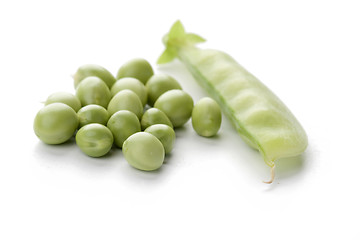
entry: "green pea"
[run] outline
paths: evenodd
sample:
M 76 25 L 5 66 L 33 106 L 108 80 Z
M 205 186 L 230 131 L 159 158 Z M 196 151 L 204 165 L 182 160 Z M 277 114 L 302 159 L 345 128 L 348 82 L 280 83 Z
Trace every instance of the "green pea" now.
M 83 153 L 89 156 L 94 157 L 100 157 L 106 155 L 110 150 L 112 146 L 113 142 L 113 136 L 110 130 L 106 126 L 96 123 L 92 123 L 86 125 L 79 129 L 76 135 L 76 143 Z
M 154 124 L 156 125 L 152 125 L 144 130 L 147 132 L 152 134 L 160 140 L 160 141 L 163 145 L 165 152 L 165 154 L 169 154 L 172 150 L 174 145 L 175 139 L 175 132 L 172 128 L 167 125 L 163 124 Z
M 138 118 L 134 113 L 127 110 L 120 110 L 112 115 L 109 120 L 107 124 L 107 126 L 111 131 L 113 133 L 115 144 L 120 148 L 122 148 L 124 142 L 128 137 L 137 132 L 141 131 L 140 123 Z
M 92 123 L 98 123 L 104 125 L 106 125 L 109 118 L 110 117 L 108 111 L 103 107 L 99 105 L 94 104 L 90 104 L 81 108 L 77 113 L 77 114 L 79 118 L 79 127 Z
M 136 114 L 136 115 L 140 120 L 143 113 L 143 107 L 141 101 L 138 96 L 133 91 L 126 89 L 122 90 L 115 95 L 111 100 L 109 103 L 108 107 L 108 111 L 110 115 L 112 115 L 116 112 L 120 110 L 128 110 Z
M 149 108 L 149 109 L 145 111 L 141 119 L 141 126 L 142 130 L 143 130 L 152 125 L 157 124 L 165 124 L 173 128 L 173 126 L 170 120 L 166 115 L 164 112 L 159 109 L 155 108 Z
M 150 78 L 146 84 L 146 88 L 148 93 L 148 103 L 151 107 L 154 104 L 158 97 L 164 93 L 169 90 L 176 89 L 182 89 L 181 85 L 172 77 L 168 75 L 164 74 L 155 74 Z
M 222 119 L 221 110 L 218 104 L 213 99 L 208 97 L 204 97 L 196 103 L 193 109 L 192 114 L 192 125 L 194 129 L 200 136 L 209 137 L 215 136 L 220 128 Z
M 53 103 L 63 103 L 73 108 L 76 113 L 81 107 L 81 103 L 79 99 L 73 94 L 68 92 L 55 92 L 49 96 L 45 102 L 45 106 L 46 105 Z
M 117 95 L 115 94 L 122 90 L 127 89 L 131 90 L 138 95 L 144 107 L 147 102 L 147 92 L 145 86 L 142 82 L 135 78 L 127 77 L 123 78 L 122 78 L 115 82 L 111 89 L 112 96 Z
M 60 144 L 65 142 L 71 138 L 76 130 L 78 126 L 79 121 L 76 112 L 72 108 L 67 105 L 63 103 L 51 103 L 42 108 L 37 114 L 35 118 L 33 127 L 35 133 L 39 139 L 45 143 L 50 144 Z
M 117 79 L 123 78 L 126 77 L 131 77 L 135 78 L 139 80 L 144 84 L 146 84 L 146 83 L 150 77 L 154 74 L 153 69 L 149 62 L 147 60 L 140 58 L 136 58 L 130 60 L 122 65 L 119 69 L 117 75 Z
M 182 90 L 176 90 L 170 90 L 161 95 L 157 100 L 154 105 L 154 107 L 159 109 L 163 111 L 168 117 L 172 123 L 174 127 L 180 127 L 186 123 L 190 119 L 193 107 L 193 100 L 190 95 Z
M 123 152 L 124 156 L 127 161 L 131 166 L 140 170 L 148 171 L 152 171 L 157 169 L 161 167 L 164 161 L 165 153 L 163 145 L 155 136 L 149 133 L 145 132 L 139 132 L 132 135 L 124 142 L 123 147 Z
M 88 77 L 81 81 L 81 82 L 78 86 L 76 91 L 76 95 L 79 99 L 83 107 L 84 106 L 91 104 L 96 104 L 104 107 L 105 108 L 107 107 L 109 102 L 111 98 L 111 94 L 109 89 L 107 86 L 101 79 L 97 77 L 91 76 L 92 77 Z
M 86 64 L 79 67 L 73 77 L 74 79 L 74 85 L 76 89 L 77 87 L 81 81 L 87 77 L 91 76 L 95 76 L 99 78 L 106 83 L 106 84 L 110 89 L 116 80 L 115 78 L 108 70 L 101 66 L 94 64 Z

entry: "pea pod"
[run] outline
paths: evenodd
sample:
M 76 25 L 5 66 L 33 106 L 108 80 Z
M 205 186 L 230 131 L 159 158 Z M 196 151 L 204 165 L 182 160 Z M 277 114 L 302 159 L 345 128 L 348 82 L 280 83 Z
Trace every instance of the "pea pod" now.
M 271 183 L 274 179 L 275 160 L 299 155 L 305 151 L 308 143 L 307 136 L 303 128 L 295 117 L 280 99 L 260 81 L 239 64 L 230 56 L 222 51 L 207 49 L 201 49 L 195 46 L 195 44 L 206 41 L 201 37 L 192 33 L 186 33 L 183 26 L 180 21 L 177 21 L 163 39 L 166 48 L 162 55 L 158 58 L 158 65 L 169 62 L 176 58 L 180 59 L 198 82 L 220 105 L 224 113 L 231 121 L 242 138 L 251 146 L 259 150 L 263 157 L 266 164 L 271 167 L 271 180 L 265 183 Z

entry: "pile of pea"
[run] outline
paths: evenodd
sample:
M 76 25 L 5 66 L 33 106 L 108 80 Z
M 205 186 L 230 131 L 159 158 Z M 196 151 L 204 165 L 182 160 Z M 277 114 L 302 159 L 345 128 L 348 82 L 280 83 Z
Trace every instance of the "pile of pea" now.
M 115 146 L 122 149 L 124 157 L 130 165 L 140 170 L 151 171 L 161 167 L 167 154 L 171 152 L 174 146 L 176 128 L 181 127 L 191 118 L 193 128 L 200 136 L 209 137 L 216 135 L 221 125 L 221 111 L 219 106 L 213 99 L 206 97 L 194 104 L 192 97 L 184 91 L 177 80 L 166 74 L 155 74 L 151 65 L 146 59 L 136 58 L 125 63 L 119 68 L 116 78 L 104 67 L 93 64 L 87 64 L 79 67 L 74 75 L 75 94 L 67 92 L 57 92 L 50 95 L 45 102 L 44 107 L 36 114 L 33 127 L 35 133 L 40 140 L 47 144 L 61 144 L 67 141 L 75 135 L 76 145 L 87 155 L 93 157 L 101 157 L 105 155 Z

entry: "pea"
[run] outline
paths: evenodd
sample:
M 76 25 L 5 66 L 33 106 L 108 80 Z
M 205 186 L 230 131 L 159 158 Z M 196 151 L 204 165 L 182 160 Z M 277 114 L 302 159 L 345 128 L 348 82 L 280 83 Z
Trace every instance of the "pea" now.
M 79 121 L 76 112 L 72 108 L 67 105 L 63 103 L 51 103 L 40 109 L 35 118 L 33 127 L 35 133 L 39 139 L 45 143 L 50 144 L 60 144 L 65 142 L 71 138 L 76 130 L 78 126 Z
M 73 94 L 68 92 L 56 92 L 48 96 L 47 100 L 45 101 L 45 105 L 47 105 L 53 103 L 62 103 L 66 104 L 74 109 L 75 113 L 76 112 L 81 108 L 81 103 L 79 99 Z
M 124 142 L 123 147 L 123 153 L 125 158 L 130 165 L 135 168 L 140 170 L 147 171 L 152 171 L 157 169 L 161 167 L 164 161 L 165 151 L 162 143 L 153 135 L 149 133 L 145 132 L 139 132 L 132 135 Z
M 157 124 L 165 124 L 173 128 L 173 126 L 170 120 L 166 115 L 164 112 L 159 109 L 155 108 L 149 108 L 149 109 L 145 111 L 141 119 L 141 126 L 142 130 L 143 130 L 152 125 Z
M 133 91 L 126 89 L 122 90 L 115 95 L 111 100 L 109 103 L 108 107 L 108 111 L 110 115 L 112 115 L 116 112 L 120 110 L 128 110 L 136 114 L 136 115 L 140 120 L 143 113 L 143 107 L 141 101 L 138 96 Z
M 174 127 L 180 127 L 186 123 L 190 119 L 193 107 L 193 100 L 190 95 L 182 90 L 174 89 L 176 90 L 170 90 L 161 95 L 157 100 L 154 105 L 154 107 L 159 109 L 163 111 L 168 117 L 172 123 Z
M 152 125 L 145 129 L 145 132 L 147 132 L 152 134 L 160 140 L 160 141 L 163 145 L 165 152 L 165 154 L 169 154 L 172 150 L 174 145 L 175 139 L 175 132 L 172 128 L 167 125 L 163 124 L 154 124 L 156 125 Z
M 164 93 L 169 90 L 176 89 L 182 89 L 181 85 L 172 77 L 168 75 L 164 74 L 155 74 L 150 78 L 146 84 L 146 87 L 148 95 L 148 105 L 153 106 L 158 97 Z
M 145 87 L 143 83 L 137 79 L 136 78 L 126 77 L 124 78 L 122 78 L 115 82 L 111 89 L 112 96 L 117 95 L 115 94 L 122 90 L 127 89 L 131 90 L 138 95 L 144 107 L 147 102 L 147 92 Z
M 109 102 L 111 98 L 111 94 L 109 89 L 105 83 L 99 78 L 98 77 L 90 76 L 92 77 L 88 77 L 81 81 L 76 90 L 76 95 L 79 99 L 83 107 L 84 106 L 91 104 L 96 104 L 104 107 L 105 108 L 107 107 Z
M 120 148 L 122 148 L 124 142 L 128 137 L 137 132 L 141 131 L 140 123 L 138 118 L 134 113 L 127 110 L 120 110 L 113 114 L 110 118 L 107 124 L 107 126 L 111 131 L 113 133 L 115 144 Z
M 104 125 L 106 125 L 109 118 L 109 114 L 107 110 L 103 107 L 99 105 L 94 104 L 90 104 L 83 107 L 77 112 L 78 118 L 79 116 L 79 127 L 92 123 L 98 123 Z
M 192 125 L 194 129 L 200 136 L 209 137 L 215 136 L 220 128 L 221 124 L 221 110 L 218 104 L 212 99 L 208 97 L 204 97 L 196 103 L 193 109 L 192 114 Z
M 115 78 L 108 70 L 101 66 L 94 64 L 86 64 L 79 67 L 73 77 L 74 79 L 74 85 L 76 89 L 77 87 L 82 80 L 90 76 L 95 76 L 99 78 L 106 83 L 106 84 L 110 89 L 116 80 Z
M 146 84 L 146 83 L 150 77 L 154 74 L 153 69 L 149 62 L 147 60 L 140 58 L 134 58 L 123 64 L 119 69 L 117 75 L 117 79 L 123 78 L 126 77 L 131 77 L 135 78 L 139 80 L 144 84 Z
M 76 135 L 76 143 L 83 153 L 89 156 L 94 157 L 100 157 L 106 155 L 110 150 L 112 146 L 113 142 L 113 136 L 110 130 L 106 126 L 96 123 L 92 123 L 86 125 L 79 129 Z

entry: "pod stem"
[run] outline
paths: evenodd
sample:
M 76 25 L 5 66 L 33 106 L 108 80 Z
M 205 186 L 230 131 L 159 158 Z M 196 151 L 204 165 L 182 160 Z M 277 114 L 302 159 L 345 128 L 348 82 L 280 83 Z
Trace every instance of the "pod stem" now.
M 264 183 L 271 184 L 273 181 L 275 177 L 275 166 L 274 164 L 271 168 L 271 179 L 268 181 L 263 181 Z
M 166 34 L 163 38 L 163 42 L 166 48 L 160 57 L 158 58 L 157 63 L 159 64 L 163 64 L 169 62 L 171 62 L 174 58 L 178 57 L 178 48 L 186 46 L 193 46 L 199 43 L 205 42 L 205 39 L 198 35 L 197 34 L 185 32 L 184 26 L 182 24 L 178 19 L 172 26 L 168 34 Z

